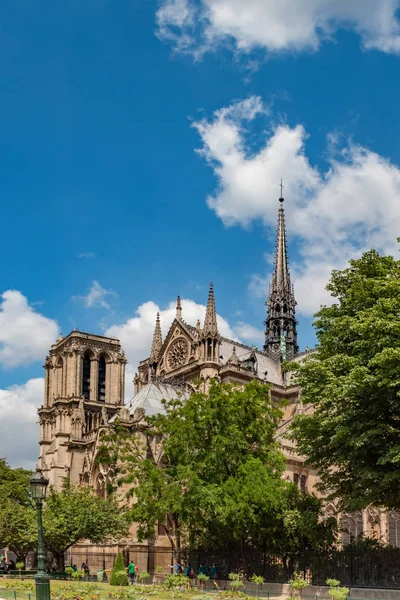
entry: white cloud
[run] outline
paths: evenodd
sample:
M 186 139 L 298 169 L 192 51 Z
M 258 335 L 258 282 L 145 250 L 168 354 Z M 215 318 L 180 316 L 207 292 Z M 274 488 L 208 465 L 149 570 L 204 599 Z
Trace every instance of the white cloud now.
M 74 296 L 73 299 L 78 301 L 82 301 L 86 308 L 102 308 L 109 309 L 110 307 L 109 303 L 105 299 L 106 297 L 111 296 L 117 296 L 116 292 L 112 290 L 108 290 L 104 288 L 96 281 L 92 281 L 91 288 L 86 296 Z
M 38 407 L 43 404 L 44 386 L 44 378 L 29 379 L 25 384 L 11 386 L 7 389 L 0 390 L 0 457 L 5 458 L 12 467 L 22 467 L 34 470 L 39 453 L 39 430 L 37 412 Z
M 96 256 L 94 252 L 82 252 L 78 254 L 78 258 L 94 258 Z
M 400 6 L 400 0 L 216 0 L 164 0 L 156 15 L 159 37 L 172 43 L 177 50 L 190 53 L 197 57 L 207 51 L 213 50 L 221 44 L 232 44 L 235 50 L 246 53 L 258 48 L 264 49 L 271 53 L 283 51 L 316 51 L 323 40 L 332 38 L 339 28 L 351 29 L 360 36 L 362 45 L 366 49 L 376 49 L 389 53 L 400 53 L 400 24 L 395 12 Z
M 291 266 L 300 312 L 310 314 L 330 298 L 324 288 L 332 268 L 342 268 L 349 259 L 372 247 L 384 252 L 397 252 L 396 240 L 400 215 L 400 169 L 388 160 L 369 150 L 350 142 L 340 148 L 338 138 L 333 144 L 331 135 L 327 141 L 327 157 L 330 167 L 324 172 L 311 165 L 306 155 L 307 134 L 303 126 L 290 127 L 286 124 L 269 122 L 270 128 L 257 152 L 250 152 L 246 128 L 254 118 L 262 113 L 263 107 L 260 98 L 253 97 L 215 112 L 212 121 L 203 120 L 194 123 L 202 142 L 200 151 L 214 171 L 218 183 L 215 193 L 207 199 L 208 205 L 226 225 L 240 224 L 248 227 L 255 219 L 262 219 L 266 225 L 276 227 L 278 181 L 284 176 L 287 226 L 289 237 L 297 236 L 301 260 Z M 251 291 L 266 293 L 266 280 L 256 274 L 250 285 Z
M 56 339 L 59 329 L 56 321 L 48 318 L 37 312 L 29 305 L 26 297 L 16 290 L 8 290 L 1 295 L 2 301 L 0 305 L 0 366 L 9 367 L 15 367 L 19 365 L 25 365 L 38 360 L 43 360 L 50 346 Z
M 235 332 L 239 338 L 243 340 L 247 343 L 253 344 L 257 345 L 261 347 L 264 342 L 264 331 L 244 322 L 238 322 L 235 326 Z

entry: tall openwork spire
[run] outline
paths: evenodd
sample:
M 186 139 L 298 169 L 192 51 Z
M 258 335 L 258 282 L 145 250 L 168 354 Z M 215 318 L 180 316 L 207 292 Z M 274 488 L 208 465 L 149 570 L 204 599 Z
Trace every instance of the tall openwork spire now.
M 156 323 L 154 332 L 152 345 L 150 357 L 150 362 L 155 362 L 158 360 L 159 354 L 161 350 L 162 344 L 162 334 L 160 320 L 160 315 L 157 311 Z
M 278 213 L 278 221 L 275 257 L 275 265 L 267 302 L 267 312 L 264 349 L 275 361 L 286 360 L 292 360 L 298 351 L 297 338 L 297 322 L 295 316 L 295 309 L 296 303 L 288 266 L 285 223 L 285 218 L 283 206 L 282 183 L 281 184 L 280 207 Z
M 210 283 L 209 293 L 205 318 L 203 330 L 203 335 L 207 336 L 208 335 L 214 336 L 218 334 L 217 316 L 216 314 L 214 293 L 213 289 L 213 285 L 214 284 Z

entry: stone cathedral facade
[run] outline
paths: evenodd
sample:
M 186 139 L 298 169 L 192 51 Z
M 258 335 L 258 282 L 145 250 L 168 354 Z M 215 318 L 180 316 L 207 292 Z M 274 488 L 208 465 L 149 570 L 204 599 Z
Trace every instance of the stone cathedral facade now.
M 266 304 L 265 343 L 261 350 L 221 336 L 219 331 L 213 285 L 211 283 L 203 323 L 187 324 L 178 296 L 175 317 L 164 338 L 157 313 L 152 345 L 148 357 L 140 362 L 134 380 L 134 395 L 129 404 L 124 404 L 125 366 L 127 362 L 119 340 L 74 330 L 65 337 L 61 336 L 51 348 L 44 365 L 46 373 L 44 405 L 39 409 L 40 433 L 40 449 L 39 466 L 52 485 L 59 489 L 67 475 L 73 485 L 88 485 L 105 498 L 114 481 L 110 469 L 96 461 L 100 437 L 110 426 L 115 416 L 132 429 L 145 435 L 146 416 L 163 411 L 162 399 L 172 399 L 178 394 L 189 394 L 199 382 L 205 392 L 212 378 L 222 382 L 244 383 L 256 378 L 270 385 L 273 398 L 278 402 L 285 400 L 284 414 L 279 429 L 279 441 L 286 460 L 285 478 L 295 483 L 304 493 L 314 492 L 319 473 L 304 464 L 304 457 L 298 455 L 294 446 L 284 435 L 297 411 L 303 411 L 299 390 L 281 370 L 282 359 L 300 361 L 304 355 L 300 353 L 297 341 L 296 301 L 288 267 L 284 210 L 281 196 L 278 218 L 275 264 Z M 400 521 L 396 513 L 387 513 L 371 507 L 362 512 L 341 516 L 346 531 L 343 535 L 343 542 L 362 533 L 378 537 L 400 547 Z M 161 525 L 150 544 L 167 547 L 168 542 Z M 157 461 L 162 451 L 158 440 L 148 440 L 149 451 Z M 129 538 L 123 544 L 137 545 L 134 525 Z M 326 515 L 335 514 L 335 506 L 327 504 Z

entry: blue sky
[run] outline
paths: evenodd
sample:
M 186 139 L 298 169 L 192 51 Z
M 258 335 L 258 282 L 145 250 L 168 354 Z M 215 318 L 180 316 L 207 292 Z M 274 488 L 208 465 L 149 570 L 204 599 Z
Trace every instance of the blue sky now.
M 209 283 L 213 280 L 223 332 L 261 346 L 266 288 L 270 276 L 279 196 L 279 180 L 283 176 L 290 262 L 298 304 L 300 346 L 313 345 L 312 314 L 328 297 L 323 290 L 331 268 L 344 268 L 348 259 L 373 246 L 383 252 L 395 253 L 400 211 L 400 123 L 398 117 L 400 34 L 397 0 L 298 0 L 295 10 L 288 0 L 114 0 L 71 0 L 67 2 L 26 2 L 2 4 L 0 46 L 0 189 L 2 200 L 2 236 L 0 338 L 0 415 L 4 430 L 0 450 L 14 464 L 31 464 L 36 441 L 35 410 L 42 401 L 42 365 L 48 348 L 61 330 L 65 336 L 72 328 L 120 336 L 130 361 L 128 381 L 138 360 L 146 355 L 156 310 L 161 309 L 165 333 L 177 293 L 187 300 L 185 317 L 189 322 L 201 315 Z M 26 441 L 17 451 L 9 448 L 22 418 Z

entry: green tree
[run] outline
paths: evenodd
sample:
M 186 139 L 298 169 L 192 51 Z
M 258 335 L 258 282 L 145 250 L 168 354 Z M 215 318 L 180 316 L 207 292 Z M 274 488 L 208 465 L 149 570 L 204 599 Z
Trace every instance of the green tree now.
M 315 325 L 319 344 L 303 365 L 297 367 L 296 380 L 301 387 L 303 404 L 313 409 L 295 419 L 293 431 L 300 452 L 308 456 L 308 462 L 318 468 L 322 482 L 322 489 L 334 496 L 343 499 L 343 504 L 351 509 L 362 508 L 371 503 L 394 509 L 400 508 L 400 299 L 400 262 L 389 256 L 381 256 L 372 249 L 357 260 L 351 260 L 348 268 L 342 271 L 333 271 L 328 289 L 337 301 L 331 306 L 323 306 L 316 315 Z
M 64 554 L 68 548 L 82 539 L 86 539 L 94 543 L 100 543 L 109 538 L 117 539 L 126 533 L 127 523 L 125 516 L 112 498 L 104 499 L 94 494 L 86 487 L 71 487 L 67 479 L 61 492 L 53 489 L 47 497 L 43 513 L 44 540 L 46 549 L 52 552 L 60 570 L 64 570 Z
M 127 586 L 129 582 L 128 583 L 128 578 L 125 566 L 124 565 L 122 554 L 118 552 L 110 577 L 110 585 L 117 586 Z
M 253 545 L 262 548 L 281 547 L 282 530 L 285 526 L 285 517 L 304 501 L 296 488 L 282 479 L 285 461 L 276 441 L 277 427 L 282 414 L 280 409 L 271 399 L 268 387 L 255 380 L 243 387 L 212 382 L 208 395 L 195 391 L 188 400 L 178 399 L 165 402 L 165 413 L 148 418 L 149 426 L 146 436 L 132 435 L 117 429 L 101 454 L 103 460 L 120 461 L 120 483 L 129 486 L 128 497 L 133 501 L 130 511 L 131 520 L 138 523 L 138 538 L 142 540 L 152 536 L 157 523 L 164 523 L 172 545 L 178 552 L 183 542 L 193 547 L 212 548 L 229 547 L 244 548 Z M 148 450 L 162 440 L 163 444 L 162 460 L 154 460 Z M 310 504 L 307 511 L 314 512 L 314 522 L 318 525 L 320 504 Z M 325 535 L 324 525 L 319 530 Z
M 1 459 L 0 462 L 0 547 L 7 547 L 16 554 L 18 561 L 25 562 L 26 555 L 31 550 L 35 549 L 37 540 L 37 532 L 36 515 L 28 497 L 29 479 L 32 474 L 31 472 L 23 469 L 13 469 L 7 464 L 5 460 Z

